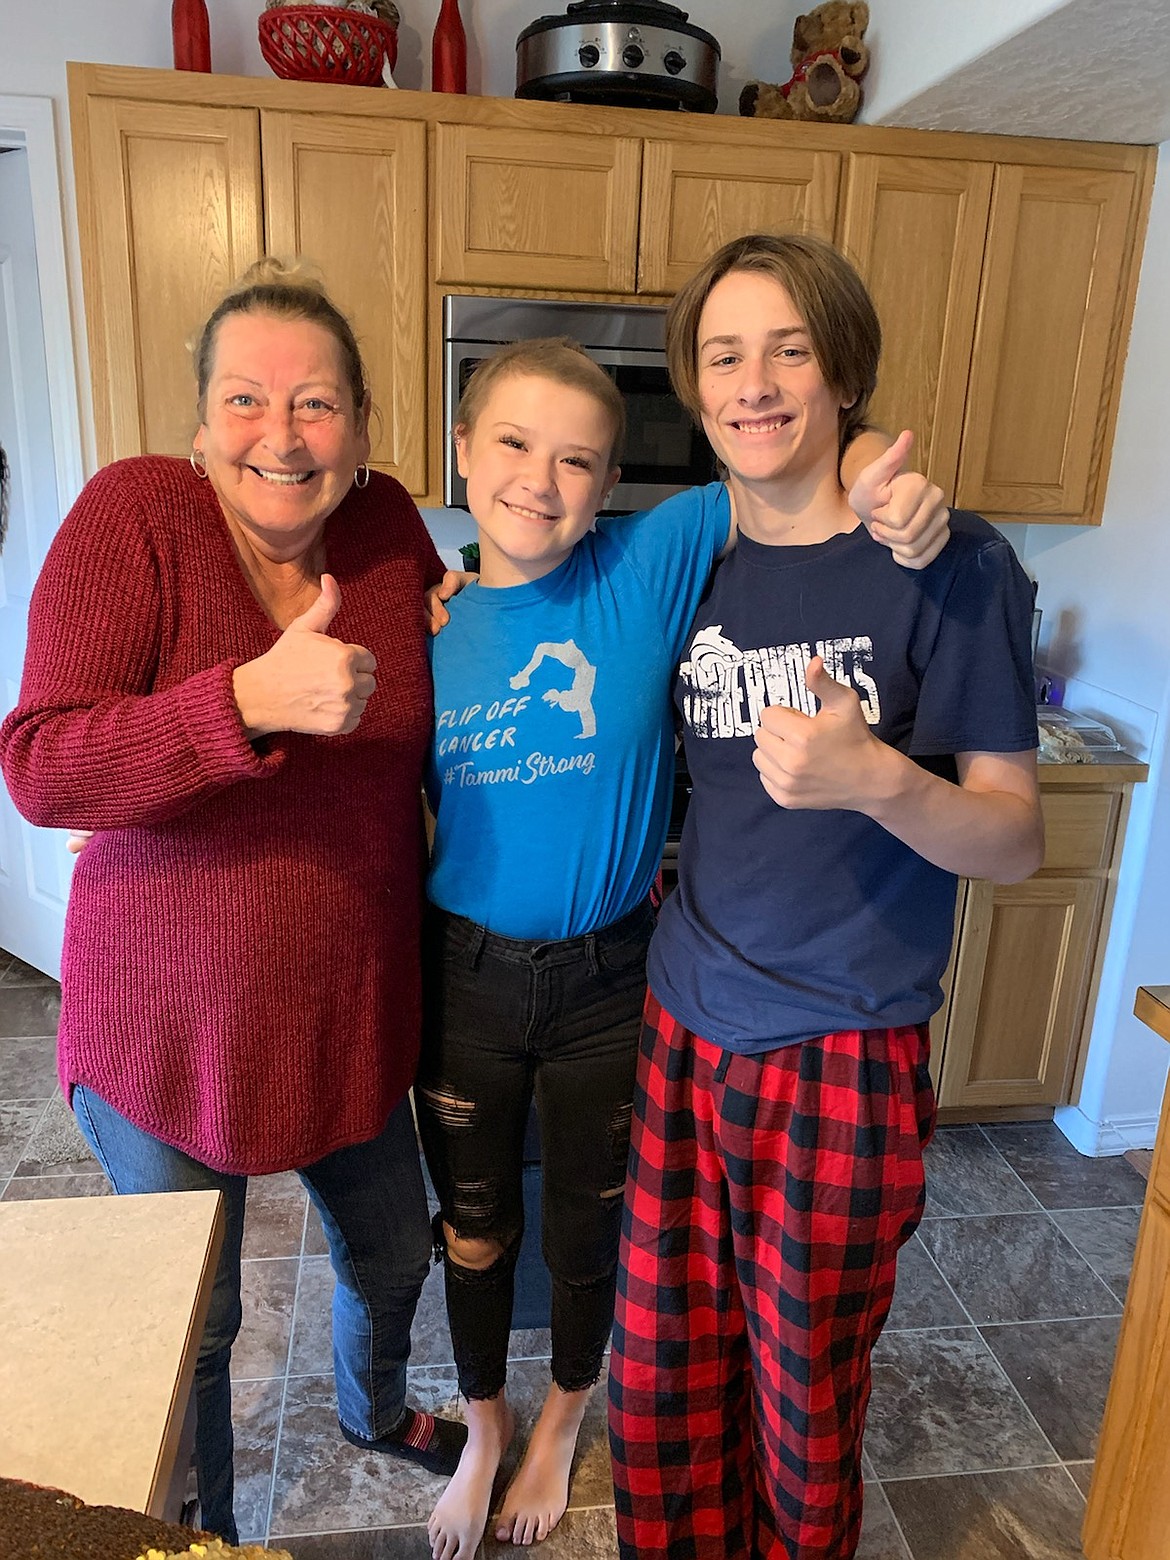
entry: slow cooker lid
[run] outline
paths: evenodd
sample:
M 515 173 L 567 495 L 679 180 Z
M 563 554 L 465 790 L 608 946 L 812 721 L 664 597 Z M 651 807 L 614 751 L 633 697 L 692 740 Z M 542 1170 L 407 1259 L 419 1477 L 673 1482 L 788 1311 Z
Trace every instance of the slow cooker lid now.
M 707 45 L 718 60 L 721 56 L 720 46 L 712 34 L 688 21 L 688 13 L 664 0 L 574 0 L 568 5 L 566 14 L 541 16 L 522 30 L 517 39 L 517 45 L 540 33 L 567 28 L 609 23 L 640 27 L 645 26 L 663 28 L 682 33 Z

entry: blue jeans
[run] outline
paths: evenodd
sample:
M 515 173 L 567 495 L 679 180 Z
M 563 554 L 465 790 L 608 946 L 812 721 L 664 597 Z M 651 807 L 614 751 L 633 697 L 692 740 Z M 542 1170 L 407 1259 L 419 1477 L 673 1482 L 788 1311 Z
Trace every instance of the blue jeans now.
M 346 1428 L 363 1438 L 377 1439 L 392 1430 L 404 1413 L 411 1324 L 430 1262 L 431 1235 L 417 1143 L 408 1100 L 400 1102 L 378 1138 L 337 1151 L 297 1171 L 324 1223 L 336 1282 L 333 1300 L 333 1346 L 339 1419 Z M 77 1122 L 117 1194 L 214 1189 L 224 1194 L 225 1234 L 195 1374 L 196 1420 L 195 1454 L 202 1525 L 234 1544 L 239 1540 L 233 1514 L 233 1446 L 229 1368 L 231 1349 L 241 1323 L 241 1254 L 247 1177 L 216 1172 L 131 1124 L 93 1091 L 76 1085 L 71 1099 Z

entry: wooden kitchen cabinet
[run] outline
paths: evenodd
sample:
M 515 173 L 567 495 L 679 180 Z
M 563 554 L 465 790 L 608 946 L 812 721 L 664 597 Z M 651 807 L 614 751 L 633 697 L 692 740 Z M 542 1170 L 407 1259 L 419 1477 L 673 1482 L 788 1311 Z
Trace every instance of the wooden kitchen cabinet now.
M 634 291 L 641 151 L 638 139 L 605 134 L 543 133 L 518 128 L 439 124 L 436 128 L 435 183 L 438 279 L 442 282 L 511 288 L 587 290 L 625 294 Z
M 198 422 L 195 388 L 187 343 L 232 279 L 263 252 L 259 120 L 256 109 L 100 98 L 93 99 L 87 115 L 75 122 L 78 201 L 96 437 L 101 461 L 148 452 L 188 455 Z
M 355 326 L 377 408 L 371 421 L 372 463 L 396 476 L 412 494 L 426 489 L 426 229 L 425 126 L 418 122 L 265 111 L 261 115 L 265 233 L 268 249 L 280 255 L 312 255 L 327 279 L 330 295 Z
M 882 326 L 883 350 L 877 390 L 870 405 L 873 422 L 894 432 L 906 426 L 915 432 L 914 462 L 948 494 L 955 492 L 994 169 L 989 163 L 909 156 L 854 155 L 850 159 L 837 242 L 859 269 L 875 302 Z
M 426 129 L 418 122 L 246 108 L 202 107 L 95 97 L 74 124 L 96 429 L 101 462 L 141 453 L 188 454 L 198 419 L 188 343 L 229 284 L 263 253 L 309 256 L 321 267 L 332 295 L 355 325 L 375 395 L 373 462 L 421 496 L 427 485 L 426 331 Z
M 961 883 L 955 942 L 945 1003 L 932 1024 L 936 1084 L 942 1120 L 989 1120 L 999 1113 L 1044 1115 L 1075 1098 L 1084 1037 L 1107 927 L 1107 910 L 1120 853 L 1129 781 L 1144 778 L 1144 766 L 1135 763 L 1104 766 L 1041 766 L 1041 796 L 1046 828 L 1045 861 L 1038 873 L 1020 884 Z
M 672 294 L 687 280 L 698 264 L 732 238 L 757 231 L 801 231 L 832 240 L 840 181 L 841 155 L 822 150 L 793 150 L 778 161 L 773 146 L 726 146 L 666 140 L 646 141 L 642 167 L 637 286 L 641 293 Z
M 358 324 L 385 428 L 375 457 L 425 503 L 442 502 L 441 304 L 449 291 L 535 294 L 620 302 L 661 301 L 727 238 L 747 229 L 803 230 L 835 237 L 868 279 L 882 318 L 886 346 L 872 413 L 882 426 L 915 430 L 920 464 L 958 502 L 1000 522 L 1099 523 L 1154 166 L 1154 148 L 695 115 L 72 64 L 69 80 L 99 458 L 189 448 L 192 397 L 181 343 L 222 287 L 263 248 L 308 250 Z
M 1120 362 L 1113 339 L 1120 326 L 1119 304 L 1128 267 L 1135 177 L 1131 172 L 1061 167 L 1041 168 L 1006 165 L 996 168 L 955 502 L 988 515 L 1057 520 L 1100 514 L 1104 501 L 1103 456 L 1111 437 L 1117 402 L 1104 393 Z

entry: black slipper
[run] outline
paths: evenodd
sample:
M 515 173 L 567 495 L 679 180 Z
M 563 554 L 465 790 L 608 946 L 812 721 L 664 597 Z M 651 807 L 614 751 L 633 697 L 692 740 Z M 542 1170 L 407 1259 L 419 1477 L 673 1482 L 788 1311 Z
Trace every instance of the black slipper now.
M 465 1424 L 408 1408 L 398 1426 L 389 1434 L 374 1440 L 360 1437 L 338 1422 L 342 1435 L 350 1443 L 360 1448 L 397 1457 L 414 1463 L 436 1474 L 447 1476 L 454 1474 L 467 1439 L 467 1430 Z

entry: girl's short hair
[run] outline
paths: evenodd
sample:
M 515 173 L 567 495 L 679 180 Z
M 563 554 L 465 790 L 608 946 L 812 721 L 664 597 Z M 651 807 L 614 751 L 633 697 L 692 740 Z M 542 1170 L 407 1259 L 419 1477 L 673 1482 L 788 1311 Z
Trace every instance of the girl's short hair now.
M 808 328 L 813 350 L 826 384 L 843 399 L 853 401 L 839 413 L 839 449 L 843 449 L 866 424 L 868 407 L 876 382 L 882 335 L 875 307 L 857 271 L 837 248 L 824 240 L 805 234 L 749 234 L 729 242 L 703 263 L 672 300 L 666 317 L 666 347 L 669 373 L 676 396 L 698 421 L 701 415 L 698 379 L 698 335 L 701 313 L 714 286 L 731 272 L 747 272 L 768 275 L 785 289 Z
M 205 417 L 207 391 L 212 371 L 218 327 L 225 319 L 236 314 L 267 315 L 280 319 L 303 320 L 319 325 L 333 336 L 340 350 L 344 374 L 354 401 L 354 412 L 360 412 L 366 401 L 368 385 L 364 364 L 351 323 L 330 299 L 313 267 L 303 259 L 286 260 L 267 255 L 251 265 L 218 302 L 191 345 L 197 383 L 199 416 Z
M 461 397 L 455 416 L 455 426 L 471 433 L 495 385 L 509 377 L 539 377 L 582 392 L 592 397 L 602 408 L 611 422 L 613 434 L 608 463 L 611 468 L 619 463 L 625 435 L 626 417 L 623 399 L 613 379 L 569 337 L 545 337 L 519 341 L 500 348 L 479 363 L 472 373 Z

